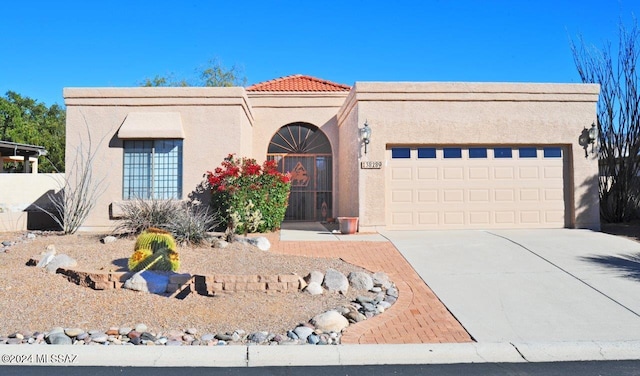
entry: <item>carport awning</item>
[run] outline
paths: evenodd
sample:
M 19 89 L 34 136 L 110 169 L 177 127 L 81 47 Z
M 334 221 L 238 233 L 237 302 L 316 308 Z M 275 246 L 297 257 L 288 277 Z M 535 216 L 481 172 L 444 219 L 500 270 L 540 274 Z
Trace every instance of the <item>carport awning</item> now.
M 185 139 L 180 113 L 176 112 L 132 112 L 128 114 L 118 132 L 118 138 L 123 139 Z

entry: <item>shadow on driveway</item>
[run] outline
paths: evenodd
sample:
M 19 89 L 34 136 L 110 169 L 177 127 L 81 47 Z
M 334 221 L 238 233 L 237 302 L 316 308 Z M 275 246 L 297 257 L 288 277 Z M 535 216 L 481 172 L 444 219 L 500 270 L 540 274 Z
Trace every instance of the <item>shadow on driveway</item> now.
M 613 269 L 621 273 L 624 277 L 636 280 L 640 282 L 640 253 L 636 254 L 613 256 L 609 255 L 605 256 L 589 256 L 581 257 L 581 260 L 597 264 L 610 269 Z

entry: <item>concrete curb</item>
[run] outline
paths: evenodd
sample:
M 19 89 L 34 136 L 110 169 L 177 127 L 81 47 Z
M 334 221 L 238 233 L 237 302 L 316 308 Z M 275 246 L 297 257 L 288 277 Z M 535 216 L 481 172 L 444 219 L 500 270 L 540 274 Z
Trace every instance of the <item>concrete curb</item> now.
M 0 346 L 1 365 L 82 366 L 161 367 L 238 367 L 299 366 L 356 365 L 458 364 L 463 363 L 499 363 L 622 360 L 640 359 L 640 341 L 624 342 L 570 342 L 548 343 L 486 343 L 430 344 L 365 345 L 314 346 L 307 345 L 291 346 L 216 346 L 212 347 L 124 346 L 25 345 L 8 345 Z

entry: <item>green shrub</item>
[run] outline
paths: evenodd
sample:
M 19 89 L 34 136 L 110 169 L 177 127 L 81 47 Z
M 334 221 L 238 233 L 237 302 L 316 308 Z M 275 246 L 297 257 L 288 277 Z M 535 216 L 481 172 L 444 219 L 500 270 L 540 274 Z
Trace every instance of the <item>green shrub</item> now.
M 165 228 L 177 211 L 181 210 L 181 203 L 173 199 L 165 200 L 151 199 L 147 200 L 139 199 L 134 199 L 121 204 L 123 215 L 116 228 L 117 232 L 123 232 L 133 234 L 139 234 L 149 228 Z
M 168 231 L 180 243 L 199 244 L 207 240 L 207 232 L 217 227 L 216 217 L 207 206 L 197 206 L 171 199 L 167 200 L 149 199 L 151 200 L 134 199 L 121 205 L 123 215 L 115 231 L 133 234 L 139 234 L 150 228 L 156 228 Z
M 176 211 L 167 224 L 163 228 L 167 229 L 175 238 L 180 243 L 199 244 L 204 243 L 207 239 L 207 232 L 212 230 L 218 226 L 219 222 L 216 215 L 212 214 L 210 208 L 206 206 L 197 206 L 185 205 L 180 210 Z
M 212 204 L 221 215 L 221 225 L 235 227 L 235 233 L 266 232 L 278 229 L 283 221 L 287 206 L 290 189 L 290 175 L 279 172 L 275 161 L 265 161 L 262 166 L 256 163 L 255 159 L 244 158 L 239 159 L 230 154 L 214 172 L 207 172 L 207 180 L 212 192 Z

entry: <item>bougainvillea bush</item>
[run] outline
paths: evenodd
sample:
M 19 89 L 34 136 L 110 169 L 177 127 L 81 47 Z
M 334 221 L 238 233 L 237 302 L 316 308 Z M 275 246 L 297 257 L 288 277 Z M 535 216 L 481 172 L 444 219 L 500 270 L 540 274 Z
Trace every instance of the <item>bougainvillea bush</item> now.
M 290 175 L 279 172 L 275 161 L 266 161 L 261 165 L 257 163 L 255 159 L 234 157 L 231 153 L 213 172 L 208 171 L 206 175 L 212 194 L 212 204 L 217 211 L 222 214 L 222 225 L 227 227 L 231 224 L 237 226 L 235 232 L 240 234 L 250 232 L 266 232 L 278 229 L 284 217 L 288 203 L 288 198 L 290 190 Z M 235 223 L 230 223 L 232 217 Z

